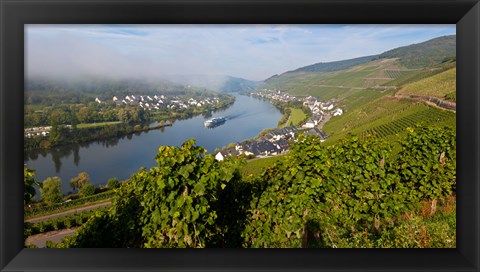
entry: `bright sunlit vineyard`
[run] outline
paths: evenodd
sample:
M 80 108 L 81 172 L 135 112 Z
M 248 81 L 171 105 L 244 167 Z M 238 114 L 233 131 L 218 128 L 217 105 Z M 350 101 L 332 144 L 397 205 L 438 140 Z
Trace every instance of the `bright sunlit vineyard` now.
M 399 119 L 370 129 L 364 132 L 363 135 L 364 136 L 371 134 L 381 138 L 399 133 L 404 132 L 406 128 L 414 126 L 418 124 L 425 124 L 438 123 L 446 121 L 455 121 L 455 114 L 447 111 L 443 111 L 430 108 L 420 112 L 403 117 Z

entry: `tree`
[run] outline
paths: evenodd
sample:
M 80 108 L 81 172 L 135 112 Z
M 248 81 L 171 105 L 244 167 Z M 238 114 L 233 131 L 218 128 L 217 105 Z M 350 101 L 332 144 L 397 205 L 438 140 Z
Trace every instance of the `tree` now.
M 120 185 L 120 183 L 117 178 L 110 178 L 107 182 L 107 187 L 111 189 L 114 189 L 119 187 Z
M 89 177 L 88 173 L 84 172 L 80 172 L 77 177 L 71 179 L 70 181 L 70 185 L 73 191 L 74 190 L 79 189 L 79 190 L 86 185 L 89 184 Z
M 246 215 L 244 209 L 249 208 L 249 198 L 251 194 L 243 190 L 249 186 L 242 183 L 239 171 L 239 161 L 233 158 L 218 162 L 213 155 L 206 155 L 205 149 L 194 145 L 194 140 L 189 140 L 179 148 L 168 146 L 160 146 L 156 159 L 158 166 L 149 170 L 143 169 L 133 175 L 128 182 L 123 184 L 117 192 L 108 211 L 97 214 L 85 224 L 75 235 L 68 238 L 58 247 L 148 247 L 152 248 L 173 247 L 214 247 L 223 246 L 238 247 L 240 244 L 229 244 L 228 241 L 241 241 L 240 232 L 243 218 L 238 219 L 240 215 Z M 242 188 L 242 192 L 235 189 Z
M 28 166 L 24 165 L 24 205 L 29 204 L 35 196 L 36 192 L 34 185 L 38 186 L 41 188 L 42 184 L 39 182 L 35 181 L 35 171 L 31 169 L 30 169 L 26 167 Z
M 77 118 L 79 122 L 84 123 L 88 123 L 89 119 L 90 112 L 88 108 L 87 107 L 82 107 L 78 112 L 77 114 Z
M 50 205 L 56 203 L 58 203 L 62 201 L 63 197 L 61 190 L 61 179 L 58 177 L 51 177 L 46 179 L 43 183 L 42 187 L 40 189 L 41 198 L 46 204 Z
M 82 195 L 84 197 L 93 195 L 95 192 L 95 186 L 91 184 L 86 184 L 86 185 L 80 188 L 79 191 L 80 195 Z

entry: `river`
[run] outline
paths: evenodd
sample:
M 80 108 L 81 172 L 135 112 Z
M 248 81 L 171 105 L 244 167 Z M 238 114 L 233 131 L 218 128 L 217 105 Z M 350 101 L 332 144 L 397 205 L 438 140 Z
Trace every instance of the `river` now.
M 84 171 L 89 174 L 91 183 L 95 185 L 103 185 L 110 178 L 115 177 L 121 180 L 127 179 L 142 166 L 149 168 L 156 164 L 155 157 L 159 146 L 166 145 L 180 146 L 183 142 L 191 138 L 196 138 L 196 144 L 207 148 L 207 153 L 212 153 L 216 148 L 220 148 L 229 144 L 256 137 L 264 128 L 275 128 L 282 115 L 270 102 L 251 97 L 235 94 L 236 100 L 234 104 L 224 110 L 213 113 L 213 117 L 226 116 L 227 120 L 224 124 L 214 128 L 205 128 L 203 122 L 207 119 L 200 115 L 186 120 L 177 120 L 172 127 L 167 127 L 105 140 L 59 147 L 46 151 L 33 151 L 26 154 L 24 161 L 29 168 L 36 170 L 36 180 L 43 181 L 48 177 L 59 176 L 62 181 L 62 190 L 64 194 L 70 191 L 69 180 Z

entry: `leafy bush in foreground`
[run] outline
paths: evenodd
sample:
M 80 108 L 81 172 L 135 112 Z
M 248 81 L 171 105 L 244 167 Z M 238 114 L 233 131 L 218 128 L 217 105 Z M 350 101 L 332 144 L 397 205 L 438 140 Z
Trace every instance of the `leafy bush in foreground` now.
M 193 140 L 187 141 L 180 148 L 160 147 L 156 158 L 157 166 L 147 170 L 143 168 L 118 188 L 112 205 L 107 212 L 99 212 L 92 218 L 73 236 L 56 246 L 61 247 L 430 247 L 455 247 L 455 218 L 450 216 L 429 222 L 421 219 L 435 215 L 436 202 L 455 192 L 456 162 L 456 140 L 454 131 L 449 129 L 416 127 L 408 129 L 408 133 L 400 141 L 402 148 L 396 161 L 390 158 L 392 146 L 387 142 L 370 137 L 363 139 L 348 137 L 335 145 L 325 146 L 314 136 L 302 137 L 291 148 L 290 153 L 258 176 L 242 180 L 237 167 L 243 162 L 232 157 L 219 163 L 201 147 L 195 146 Z M 431 209 L 425 214 L 418 215 L 420 203 L 431 203 Z

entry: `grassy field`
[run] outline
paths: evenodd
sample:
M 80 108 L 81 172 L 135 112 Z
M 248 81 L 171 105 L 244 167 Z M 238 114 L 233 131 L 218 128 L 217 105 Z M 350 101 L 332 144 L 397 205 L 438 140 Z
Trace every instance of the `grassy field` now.
M 292 125 L 299 125 L 301 121 L 305 119 L 306 115 L 303 111 L 303 110 L 295 108 L 290 108 L 291 112 L 289 117 L 289 121 L 288 121 L 283 125 L 279 127 L 281 128 L 286 127 Z
M 409 95 L 427 96 L 431 96 L 440 98 L 444 98 L 448 94 L 456 92 L 456 67 L 448 70 L 427 78 L 425 78 L 415 82 L 407 84 L 397 92 L 400 94 Z
M 248 161 L 246 165 L 243 167 L 242 171 L 242 175 L 245 176 L 254 175 L 252 176 L 260 175 L 265 168 L 275 165 L 273 164 L 284 158 L 284 154 L 280 156 L 270 157 L 266 158 L 256 159 Z
M 114 121 L 113 122 L 109 122 L 91 123 L 87 123 L 79 124 L 78 123 L 77 128 L 86 128 L 97 127 L 101 126 L 112 125 L 122 123 L 119 121 Z

